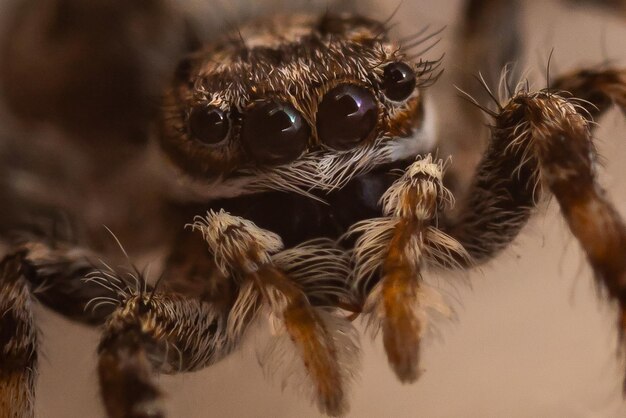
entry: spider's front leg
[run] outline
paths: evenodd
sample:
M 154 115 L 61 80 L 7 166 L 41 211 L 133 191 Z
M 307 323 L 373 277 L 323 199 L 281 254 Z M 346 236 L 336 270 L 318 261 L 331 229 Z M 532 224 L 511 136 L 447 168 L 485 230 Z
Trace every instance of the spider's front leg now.
M 98 369 L 102 397 L 108 416 L 112 418 L 156 418 L 165 416 L 161 401 L 162 393 L 155 381 L 155 373 L 173 373 L 195 370 L 209 365 L 220 359 L 234 348 L 238 339 L 236 335 L 228 334 L 227 317 L 212 305 L 198 299 L 184 297 L 175 293 L 160 292 L 150 289 L 139 279 L 137 288 L 126 286 L 121 278 L 116 278 L 113 272 L 108 272 L 106 277 L 91 276 L 92 280 L 100 280 L 105 285 L 119 287 L 121 296 L 118 307 L 107 322 L 98 349 L 99 356 Z
M 350 229 L 349 234 L 360 234 L 355 243 L 353 255 L 355 267 L 355 284 L 365 300 L 364 312 L 371 313 L 382 328 L 384 344 L 390 364 L 401 381 L 412 382 L 418 377 L 419 343 L 427 324 L 426 312 L 430 307 L 445 312 L 446 308 L 434 291 L 429 289 L 422 280 L 422 273 L 430 265 L 454 265 L 462 261 L 468 263 L 468 256 L 460 244 L 437 228 L 437 215 L 452 199 L 450 192 L 442 185 L 443 162 L 434 162 L 430 155 L 414 162 L 400 178 L 386 191 L 381 200 L 384 217 L 359 222 Z
M 116 292 L 115 299 L 108 298 L 98 303 L 114 304 L 114 309 L 105 325 L 98 349 L 98 367 L 101 395 L 108 416 L 112 418 L 142 417 L 162 417 L 166 415 L 162 403 L 163 393 L 155 379 L 158 373 L 173 374 L 197 370 L 215 363 L 238 347 L 243 332 L 256 312 L 256 307 L 248 304 L 248 294 L 228 277 L 221 274 L 207 254 L 203 241 L 185 230 L 172 244 L 173 249 L 157 282 L 153 287 L 136 269 L 126 272 L 105 267 L 88 275 L 85 281 Z M 243 306 L 249 311 L 242 315 L 235 315 Z
M 487 261 L 507 246 L 519 232 L 528 219 L 542 191 L 549 190 L 554 195 L 571 230 L 584 250 L 598 280 L 619 304 L 621 312 L 618 325 L 622 334 L 626 331 L 626 226 L 597 181 L 596 174 L 595 152 L 592 140 L 591 122 L 584 117 L 584 108 L 574 100 L 569 100 L 552 91 L 545 90 L 533 93 L 522 91 L 516 92 L 504 106 L 499 106 L 499 113 L 493 113 L 492 140 L 477 171 L 473 184 L 461 205 L 460 216 L 447 225 L 447 231 L 465 247 L 476 263 Z M 622 83 L 620 87 L 614 83 L 610 87 L 612 101 L 623 106 L 626 91 Z M 601 110 L 606 109 L 606 95 L 593 94 L 586 97 L 602 100 L 598 104 Z

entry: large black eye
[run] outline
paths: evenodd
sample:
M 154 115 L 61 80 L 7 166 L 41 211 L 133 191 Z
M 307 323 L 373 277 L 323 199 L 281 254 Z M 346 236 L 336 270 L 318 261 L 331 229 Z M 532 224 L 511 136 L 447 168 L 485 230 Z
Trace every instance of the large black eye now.
M 306 148 L 310 135 L 310 128 L 299 112 L 289 104 L 271 100 L 257 102 L 247 111 L 244 117 L 241 134 L 241 138 L 245 151 L 257 162 L 261 164 L 275 165 L 284 164 L 294 160 L 300 156 Z
M 389 64 L 384 68 L 383 85 L 382 85 L 385 96 L 392 101 L 402 101 L 408 98 L 414 91 L 416 84 L 416 78 L 414 70 L 408 65 L 402 62 L 394 62 Z
M 338 150 L 348 150 L 369 138 L 374 131 L 378 120 L 378 109 L 376 99 L 370 91 L 362 87 L 349 84 L 344 84 L 336 87 L 327 92 L 318 107 L 316 125 L 319 138 L 325 145 Z
M 192 109 L 189 115 L 188 122 L 189 133 L 196 139 L 206 144 L 216 144 L 223 140 L 227 137 L 229 130 L 229 122 L 228 115 L 222 110 L 213 106 L 199 106 Z

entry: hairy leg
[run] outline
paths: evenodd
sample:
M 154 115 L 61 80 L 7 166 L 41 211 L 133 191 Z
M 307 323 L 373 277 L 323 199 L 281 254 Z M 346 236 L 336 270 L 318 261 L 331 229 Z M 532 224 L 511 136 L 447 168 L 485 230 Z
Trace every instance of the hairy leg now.
M 37 333 L 31 309 L 32 301 L 28 283 L 24 277 L 24 252 L 18 252 L 5 256 L 0 262 L 0 416 L 8 418 L 34 418 L 34 394 L 37 369 Z
M 346 303 L 345 278 L 348 273 L 348 264 L 342 250 L 333 247 L 329 240 L 317 240 L 291 249 L 279 251 L 280 238 L 248 222 L 224 213 L 209 212 L 206 218 L 197 217 L 191 231 L 182 231 L 154 290 L 135 271 L 121 275 L 111 270 L 104 270 L 89 277 L 92 282 L 117 291 L 119 301 L 116 309 L 107 322 L 99 348 L 99 374 L 103 400 L 109 417 L 163 417 L 164 413 L 161 403 L 162 393 L 155 381 L 157 373 L 179 373 L 208 366 L 236 348 L 250 324 L 262 315 L 268 315 L 274 336 L 260 357 L 267 373 L 276 373 L 278 368 L 294 375 L 294 357 L 304 363 L 302 375 L 311 380 L 313 394 L 321 409 L 331 414 L 339 414 L 345 406 L 344 395 L 346 380 L 353 372 L 348 365 L 358 353 L 354 342 L 349 339 L 353 330 L 347 321 L 333 315 L 328 308 Z
M 113 309 L 99 302 L 104 301 L 114 301 L 118 293 L 114 290 L 93 282 L 83 280 L 85 276 L 97 270 L 96 263 L 100 263 L 95 254 L 76 246 L 44 239 L 30 234 L 17 239 L 4 238 L 3 244 L 8 248 L 7 255 L 0 262 L 0 344 L 2 351 L 0 358 L 0 417 L 32 417 L 34 412 L 37 353 L 37 332 L 31 308 L 36 300 L 67 318 L 90 325 L 102 324 Z
M 105 300 L 117 297 L 115 292 L 84 279 L 89 274 L 99 269 L 99 265 L 103 263 L 96 254 L 79 246 L 58 242 L 52 242 L 38 238 L 30 237 L 25 240 L 21 240 L 13 244 L 11 248 L 24 254 L 23 260 L 24 266 L 24 276 L 28 283 L 34 298 L 47 307 L 69 319 L 89 325 L 103 324 L 107 317 L 112 311 L 111 307 L 96 304 L 100 300 Z
M 390 363 L 402 381 L 411 381 L 417 378 L 419 335 L 423 330 L 426 316 L 419 314 L 429 302 L 429 295 L 420 294 L 424 267 L 466 268 L 489 260 L 510 244 L 528 220 L 544 188 L 553 192 L 574 235 L 579 239 L 598 278 L 626 312 L 626 228 L 595 179 L 594 152 L 591 135 L 591 124 L 583 115 L 587 108 L 595 109 L 594 104 L 578 100 L 571 101 L 548 90 L 535 93 L 517 91 L 507 104 L 502 106 L 494 100 L 498 112 L 482 108 L 495 119 L 490 144 L 478 168 L 471 187 L 461 203 L 458 216 L 443 220 L 441 232 L 436 227 L 437 213 L 442 211 L 447 191 L 441 183 L 442 165 L 432 164 L 430 157 L 418 161 L 386 192 L 381 201 L 385 217 L 359 222 L 349 232 L 359 234 L 353 255 L 356 285 L 366 301 L 364 311 L 373 315 L 382 324 L 383 338 Z M 595 73 L 586 78 L 578 72 L 576 77 L 562 77 L 560 84 L 571 83 L 573 92 L 593 100 L 600 111 L 605 111 L 611 102 L 622 106 L 624 85 L 616 75 L 619 71 L 609 70 L 603 74 Z
M 427 310 L 432 307 L 445 312 L 445 304 L 440 302 L 437 294 L 426 286 L 422 277 L 429 267 L 455 264 L 457 259 L 469 261 L 465 250 L 455 241 L 437 228 L 437 214 L 453 200 L 450 193 L 443 185 L 443 162 L 434 162 L 430 156 L 419 159 L 408 168 L 403 176 L 394 182 L 381 198 L 384 217 L 365 220 L 354 225 L 349 231 L 349 235 L 358 234 L 353 253 L 354 272 L 354 284 L 364 300 L 364 312 L 372 315 L 373 321 L 382 328 L 384 344 L 390 364 L 401 382 L 413 382 L 418 376 L 420 339 L 427 326 Z
M 458 216 L 445 220 L 445 230 L 459 240 L 467 250 L 476 264 L 494 257 L 513 240 L 528 220 L 544 186 L 548 185 L 545 178 L 548 161 L 540 157 L 547 152 L 545 144 L 552 144 L 554 152 L 560 154 L 564 165 L 566 159 L 581 154 L 583 159 L 578 166 L 573 163 L 569 170 L 587 172 L 595 188 L 600 189 L 595 180 L 594 150 L 591 134 L 593 125 L 584 118 L 589 114 L 598 118 L 614 103 L 623 109 L 626 102 L 626 85 L 622 70 L 604 70 L 603 72 L 580 71 L 558 78 L 552 90 L 533 93 L 522 91 L 516 92 L 506 105 L 500 106 L 498 112 L 488 111 L 494 119 L 491 142 L 477 169 L 470 189 L 459 205 Z M 573 133 L 562 130 L 573 125 L 575 121 L 579 127 L 578 135 L 585 139 L 574 140 L 567 137 Z M 564 94 L 576 96 L 570 100 L 554 92 L 566 89 Z
M 6 361 L 0 369 L 6 390 L 1 393 L 7 397 L 0 404 L 0 416 L 8 410 L 9 417 L 20 417 L 33 409 L 36 353 L 34 347 L 36 334 L 30 309 L 31 300 L 36 299 L 53 310 L 70 319 L 90 325 L 106 324 L 99 350 L 100 357 L 99 368 L 103 396 L 108 414 L 112 417 L 130 417 L 163 416 L 159 403 L 160 392 L 153 382 L 155 372 L 179 372 L 203 367 L 219 359 L 233 348 L 243 328 L 234 331 L 225 329 L 228 299 L 213 293 L 212 300 L 223 300 L 223 305 L 207 303 L 196 298 L 188 298 L 169 292 L 156 292 L 134 271 L 125 272 L 130 277 L 135 277 L 140 285 L 130 286 L 112 269 L 93 253 L 80 247 L 33 234 L 20 234 L 19 238 L 5 240 L 16 256 L 7 256 L 1 265 L 0 299 L 4 314 L 0 334 L 7 352 Z M 20 355 L 24 358 L 27 340 L 33 343 L 32 365 L 20 367 Z
M 490 259 L 510 243 L 530 216 L 532 209 L 543 191 L 550 191 L 554 195 L 571 230 L 585 252 L 598 280 L 620 306 L 619 330 L 623 333 L 626 329 L 626 226 L 597 181 L 595 155 L 592 138 L 592 125 L 585 117 L 585 108 L 574 99 L 570 101 L 548 89 L 534 93 L 519 91 L 497 112 L 493 113 L 492 141 L 480 165 L 467 198 L 462 203 L 459 217 L 447 225 L 446 231 L 462 244 L 477 263 Z
M 111 271 L 104 275 L 91 278 L 105 286 L 118 288 L 120 297 L 117 308 L 107 321 L 98 349 L 98 372 L 103 400 L 108 416 L 114 418 L 165 417 L 161 403 L 162 393 L 155 381 L 156 373 L 174 373 L 194 370 L 207 366 L 220 359 L 234 347 L 234 338 L 226 327 L 226 317 L 209 304 L 195 299 L 149 289 L 139 276 L 136 287 L 129 287 Z

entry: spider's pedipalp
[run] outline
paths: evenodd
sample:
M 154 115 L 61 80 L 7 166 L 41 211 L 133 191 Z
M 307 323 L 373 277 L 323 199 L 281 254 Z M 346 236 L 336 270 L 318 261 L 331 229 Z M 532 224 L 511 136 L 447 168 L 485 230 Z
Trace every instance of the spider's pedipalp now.
M 346 392 L 347 378 L 353 371 L 345 371 L 346 362 L 340 360 L 338 353 L 347 348 L 352 351 L 348 346 L 340 347 L 336 344 L 342 341 L 335 337 L 342 332 L 339 328 L 329 328 L 334 324 L 327 320 L 324 310 L 312 306 L 307 299 L 306 295 L 284 274 L 280 270 L 270 268 L 260 272 L 256 278 L 259 286 L 267 292 L 266 300 L 274 316 L 281 319 L 285 333 L 290 339 L 303 364 L 314 388 L 313 395 L 320 411 L 332 416 L 343 415 L 347 410 Z
M 354 372 L 352 359 L 358 354 L 357 346 L 351 338 L 345 339 L 340 338 L 351 325 L 345 320 L 335 315 L 330 307 L 339 305 L 347 300 L 347 288 L 340 286 L 348 271 L 348 260 L 326 240 L 313 241 L 282 252 L 282 240 L 276 235 L 260 228 L 251 222 L 221 211 L 209 213 L 206 218 L 197 218 L 193 228 L 202 232 L 217 266 L 224 266 L 226 273 L 240 283 L 246 296 L 237 303 L 229 318 L 229 324 L 238 329 L 242 328 L 241 315 L 256 311 L 257 302 L 262 301 L 269 311 L 269 317 L 278 319 L 281 325 L 279 335 L 289 336 L 289 343 L 270 346 L 263 357 L 272 359 L 287 345 L 297 353 L 298 363 L 304 365 L 306 378 L 313 386 L 313 398 L 322 412 L 333 416 L 342 415 L 347 409 L 345 394 L 347 385 Z
M 353 259 L 355 266 L 354 285 L 365 298 L 364 311 L 373 314 L 373 322 L 382 327 L 384 344 L 390 364 L 402 382 L 412 382 L 418 378 L 419 347 L 421 336 L 426 328 L 428 319 L 427 310 L 433 308 L 445 313 L 450 311 L 441 300 L 423 282 L 422 275 L 428 265 L 455 264 L 454 258 L 467 258 L 465 251 L 456 241 L 437 229 L 437 213 L 452 201 L 452 197 L 442 183 L 443 173 L 443 161 L 434 162 L 429 155 L 414 162 L 398 180 L 382 195 L 381 202 L 385 217 L 363 221 L 355 225 L 348 234 L 359 234 L 353 252 Z M 373 280 L 380 281 L 372 287 Z
M 260 265 L 270 262 L 270 254 L 275 253 L 283 248 L 283 244 L 279 236 L 271 232 L 258 228 L 251 222 L 242 218 L 231 216 L 222 210 L 218 212 L 209 211 L 206 217 L 196 217 L 194 223 L 190 225 L 192 229 L 200 231 L 213 253 L 217 265 L 225 276 L 235 271 L 242 271 L 248 273 L 258 269 Z
M 348 405 L 346 400 L 348 385 L 354 381 L 357 376 L 360 363 L 360 347 L 356 330 L 349 322 L 333 313 L 331 309 L 315 309 L 320 322 L 330 333 L 330 339 L 336 350 L 336 372 L 342 385 L 340 396 L 335 395 L 327 399 L 320 398 L 319 387 L 310 377 L 307 365 L 303 361 L 301 351 L 294 349 L 294 345 L 287 327 L 275 320 L 270 341 L 256 353 L 266 377 L 277 379 L 283 388 L 290 387 L 318 405 L 319 409 L 333 415 L 341 415 L 347 412 Z

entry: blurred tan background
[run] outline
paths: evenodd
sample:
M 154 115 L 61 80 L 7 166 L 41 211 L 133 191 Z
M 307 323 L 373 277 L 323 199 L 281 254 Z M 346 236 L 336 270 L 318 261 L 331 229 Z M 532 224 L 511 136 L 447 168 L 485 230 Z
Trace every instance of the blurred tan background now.
M 469 277 L 471 288 L 459 277 L 431 278 L 444 287 L 450 282 L 456 301 L 457 321 L 437 324 L 438 336 L 426 340 L 422 358 L 423 376 L 415 385 L 402 386 L 388 368 L 381 341 L 363 337 L 362 375 L 352 388 L 350 417 L 626 417 L 626 404 L 621 400 L 620 389 L 623 368 L 616 354 L 615 309 L 598 297 L 591 274 L 574 240 L 570 236 L 553 203 L 539 213 L 509 251 Z M 171 417 L 318 417 L 317 410 L 304 399 L 263 378 L 252 342 L 226 360 L 209 369 L 193 374 L 161 378 Z M 620 66 L 626 65 L 626 20 L 595 10 L 569 8 L 556 1 L 526 1 L 523 26 L 526 39 L 524 69 L 528 69 L 535 88 L 543 88 L 545 64 L 550 51 L 554 47 L 553 74 L 577 67 L 596 65 L 608 57 Z M 95 373 L 97 332 L 72 324 L 47 311 L 39 310 L 43 342 L 37 397 L 37 416 L 45 418 L 103 417 L 99 403 Z M 623 114 L 613 111 L 603 119 L 596 134 L 601 154 L 605 157 L 602 180 L 622 215 L 626 217 L 626 122 Z M 431 53 L 433 57 L 449 49 L 461 1 L 451 0 L 404 0 L 395 18 L 399 22 L 398 33 L 410 33 L 425 24 L 448 25 L 443 42 Z M 393 0 L 379 3 L 382 13 L 372 15 L 385 19 L 400 1 Z M 442 79 L 436 91 L 443 95 L 455 95 L 447 79 Z M 447 59 L 446 68 L 460 65 Z

